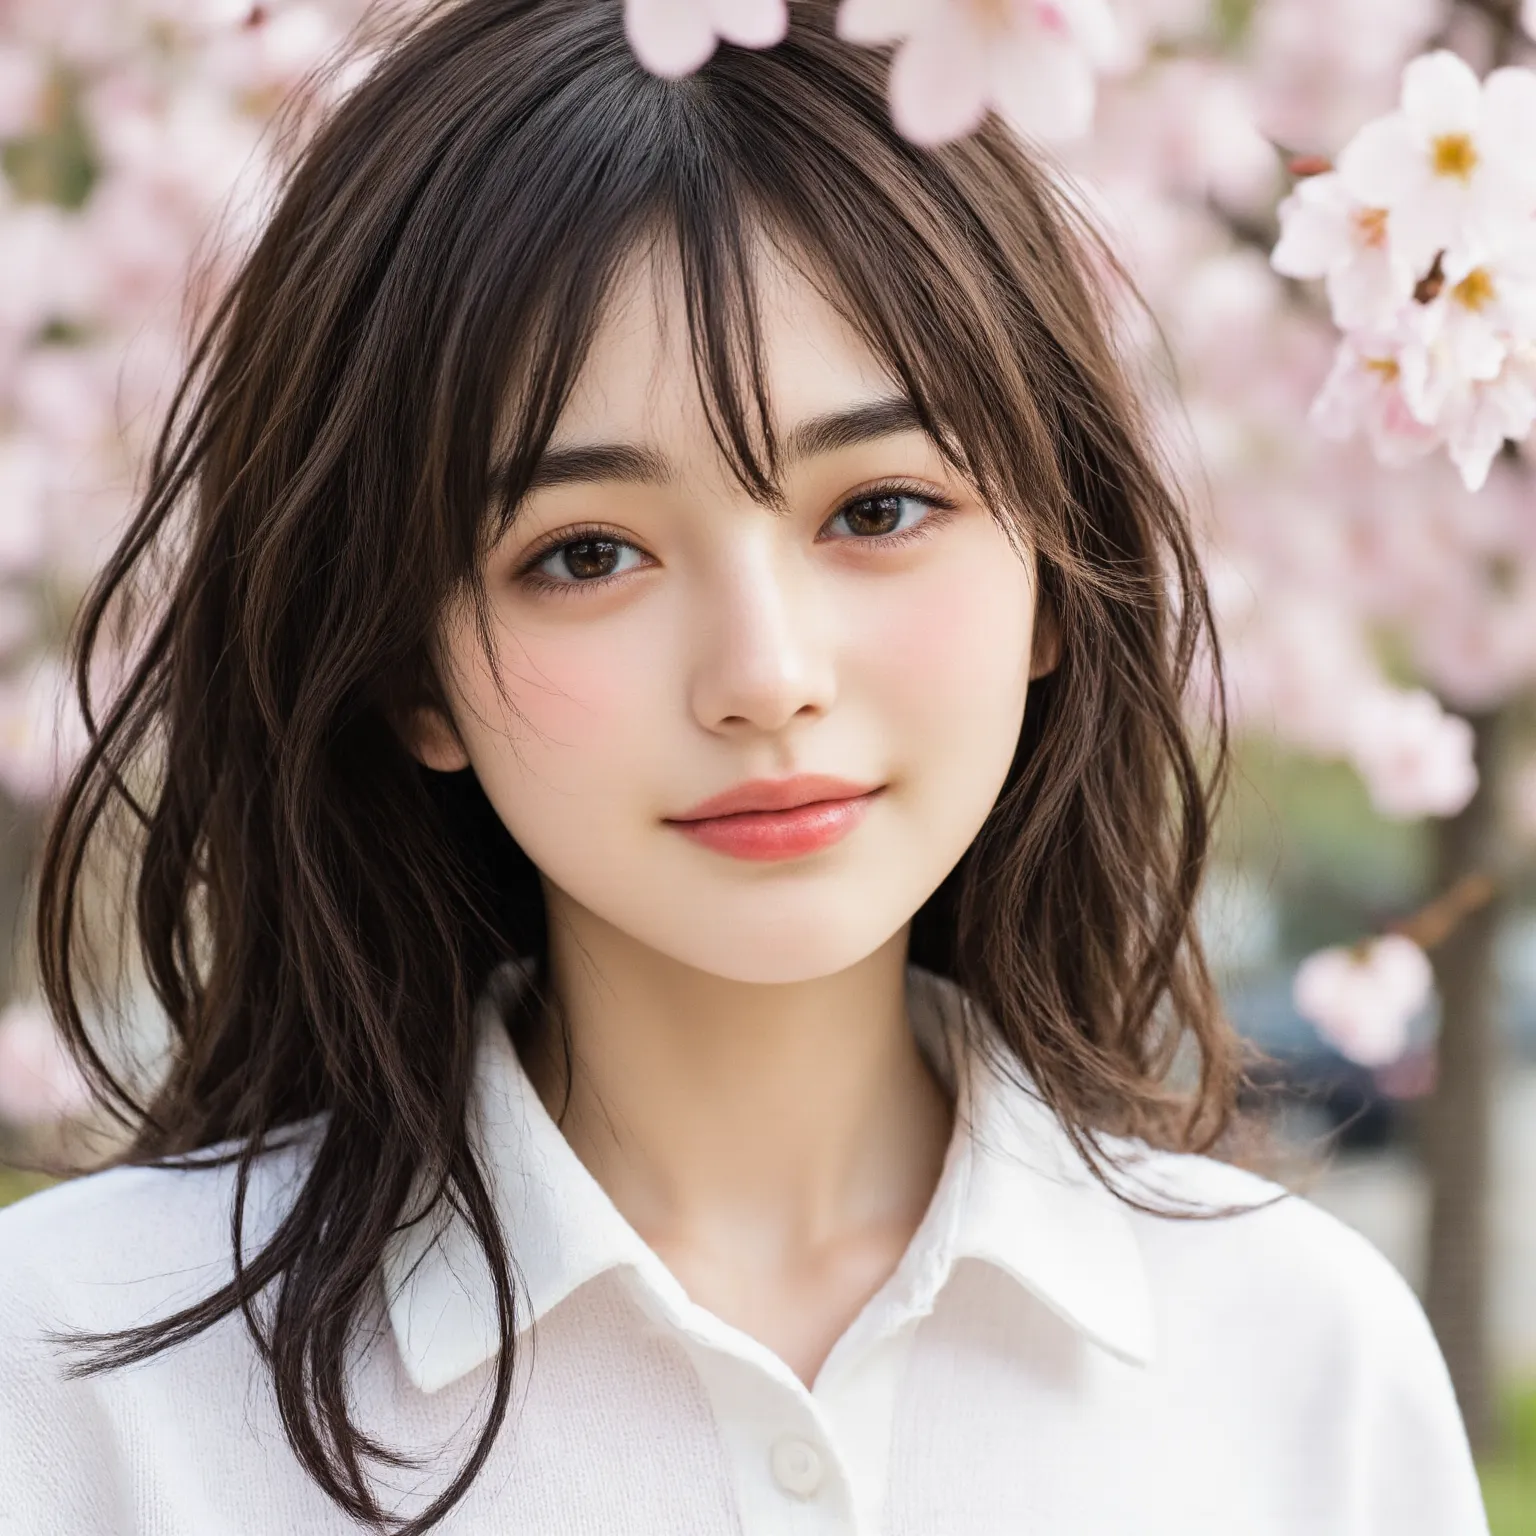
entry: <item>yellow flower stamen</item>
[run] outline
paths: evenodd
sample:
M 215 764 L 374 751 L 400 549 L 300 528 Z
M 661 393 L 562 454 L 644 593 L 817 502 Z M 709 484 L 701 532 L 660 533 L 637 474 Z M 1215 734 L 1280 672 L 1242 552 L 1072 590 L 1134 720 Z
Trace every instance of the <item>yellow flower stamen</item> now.
M 1479 267 L 1470 272 L 1452 288 L 1452 299 L 1463 307 L 1474 312 L 1481 312 L 1496 296 L 1496 289 L 1492 277 L 1486 269 Z
M 1449 134 L 1437 137 L 1431 144 L 1431 162 L 1434 173 L 1439 176 L 1460 178 L 1463 182 L 1468 181 L 1480 160 L 1474 143 L 1470 136 L 1465 134 Z
M 1387 383 L 1392 383 L 1397 380 L 1400 371 L 1398 362 L 1390 357 L 1364 359 L 1364 367 L 1369 371 L 1376 373 Z

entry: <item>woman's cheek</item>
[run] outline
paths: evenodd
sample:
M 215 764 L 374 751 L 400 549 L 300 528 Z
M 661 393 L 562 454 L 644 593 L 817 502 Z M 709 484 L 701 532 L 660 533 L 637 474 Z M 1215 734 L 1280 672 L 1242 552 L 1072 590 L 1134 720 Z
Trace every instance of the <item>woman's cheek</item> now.
M 539 868 L 558 883 L 581 885 L 579 871 L 612 856 L 614 830 L 632 820 L 636 793 L 645 783 L 636 771 L 648 758 L 643 739 L 658 717 L 654 700 L 649 700 L 627 650 L 568 632 L 543 644 L 532 642 L 500 657 L 510 707 L 484 709 L 485 722 L 507 721 L 503 731 L 482 743 L 477 767 L 486 792 L 507 829 Z
M 993 566 L 980 568 L 943 569 L 919 592 L 912 593 L 886 626 L 882 654 L 888 684 L 898 692 L 912 715 L 930 720 L 971 719 L 977 711 L 1010 711 L 1021 704 L 1027 681 L 1034 597 L 1024 571 Z
M 542 761 L 555 776 L 555 786 L 573 785 L 624 760 L 635 747 L 634 734 L 647 718 L 655 719 L 655 707 L 645 689 L 645 672 L 637 646 L 627 641 L 567 633 L 547 643 L 528 645 L 506 665 L 509 691 L 517 707 L 519 746 L 531 761 Z

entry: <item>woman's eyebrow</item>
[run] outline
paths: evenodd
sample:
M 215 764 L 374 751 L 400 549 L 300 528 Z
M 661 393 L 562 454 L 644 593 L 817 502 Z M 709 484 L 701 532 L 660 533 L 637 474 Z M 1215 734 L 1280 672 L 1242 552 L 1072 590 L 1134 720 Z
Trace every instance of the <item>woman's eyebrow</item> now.
M 665 455 L 647 445 L 613 443 L 548 447 L 536 465 L 525 493 L 557 485 L 613 481 L 650 484 L 672 484 L 677 472 Z M 785 439 L 786 463 L 887 436 L 923 428 L 913 403 L 904 396 L 887 396 L 805 419 L 790 430 Z

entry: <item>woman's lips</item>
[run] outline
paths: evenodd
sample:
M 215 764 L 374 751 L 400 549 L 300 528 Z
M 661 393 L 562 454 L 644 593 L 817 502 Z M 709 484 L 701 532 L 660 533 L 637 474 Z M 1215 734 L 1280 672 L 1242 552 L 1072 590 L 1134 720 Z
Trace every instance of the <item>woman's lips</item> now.
M 743 812 L 720 817 L 667 823 L 705 847 L 743 859 L 761 861 L 783 860 L 808 854 L 837 842 L 860 823 L 880 788 L 864 794 L 841 799 L 816 801 L 786 810 Z

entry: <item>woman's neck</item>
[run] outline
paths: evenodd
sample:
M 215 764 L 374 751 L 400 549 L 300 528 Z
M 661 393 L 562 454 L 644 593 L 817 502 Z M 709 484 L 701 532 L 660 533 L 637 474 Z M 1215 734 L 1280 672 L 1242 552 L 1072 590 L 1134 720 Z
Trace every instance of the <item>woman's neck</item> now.
M 898 1256 L 925 1211 L 939 1177 L 954 1118 L 949 1096 L 926 1062 L 908 1023 L 905 1000 L 906 930 L 854 967 L 828 977 L 773 985 L 729 981 L 672 961 L 583 913 L 572 923 L 551 922 L 551 980 L 567 1014 L 573 1066 L 569 1103 L 560 1126 L 578 1156 L 634 1228 L 663 1254 L 696 1255 L 703 1264 L 737 1263 L 758 1273 L 791 1272 L 878 1232 Z M 561 1050 L 548 1041 L 526 1063 L 536 1089 L 553 1114 L 563 1104 L 567 1087 Z

